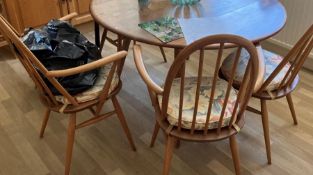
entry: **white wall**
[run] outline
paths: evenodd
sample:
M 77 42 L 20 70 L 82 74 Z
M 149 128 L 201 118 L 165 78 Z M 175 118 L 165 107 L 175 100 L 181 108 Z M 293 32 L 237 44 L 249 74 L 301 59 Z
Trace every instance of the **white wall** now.
M 285 28 L 277 35 L 272 38 L 271 42 L 272 42 L 286 48 L 291 48 L 303 34 L 313 23 L 313 0 L 281 0 L 281 1 L 284 5 L 287 11 L 287 22 Z M 312 52 L 310 57 L 311 57 L 309 61 L 309 66 L 307 63 L 307 67 L 313 69 L 313 52 Z

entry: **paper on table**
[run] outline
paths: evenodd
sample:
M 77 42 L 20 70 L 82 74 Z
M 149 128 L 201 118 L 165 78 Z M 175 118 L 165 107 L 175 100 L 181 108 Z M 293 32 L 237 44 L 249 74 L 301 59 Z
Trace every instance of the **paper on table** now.
M 221 34 L 232 34 L 242 36 L 251 40 L 255 39 L 253 38 L 256 33 L 255 32 L 252 36 L 250 32 L 247 32 L 247 30 L 250 26 L 247 26 L 248 28 L 242 28 L 243 26 L 239 24 L 237 20 L 233 21 L 227 20 L 227 23 L 222 23 L 224 22 L 219 19 L 218 21 L 216 18 L 192 18 L 188 19 L 178 19 L 181 28 L 185 38 L 187 44 L 190 44 L 195 41 L 204 37 L 212 35 Z

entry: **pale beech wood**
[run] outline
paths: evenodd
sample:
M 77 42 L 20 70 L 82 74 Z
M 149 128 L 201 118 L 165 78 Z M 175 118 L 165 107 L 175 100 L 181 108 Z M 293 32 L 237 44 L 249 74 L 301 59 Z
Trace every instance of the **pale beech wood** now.
M 77 12 L 75 13 L 79 14 L 74 18 L 73 17 L 72 23 L 75 25 L 77 25 L 88 22 L 93 20 L 90 14 L 90 13 L 89 9 L 91 0 L 66 0 L 67 2 L 67 6 L 69 13 Z
M 255 87 L 255 88 L 254 92 L 258 92 L 258 91 L 261 87 L 263 83 L 264 79 L 263 76 L 264 78 L 265 72 L 265 62 L 262 60 L 264 60 L 263 47 L 262 49 L 261 45 L 256 45 L 257 50 L 258 52 L 258 56 L 260 61 L 259 62 L 259 71 L 256 84 Z
M 176 139 L 174 137 L 170 136 L 168 136 L 167 139 L 165 152 L 163 168 L 163 175 L 169 175 L 171 162 L 173 154 L 174 147 L 176 142 Z
M 294 108 L 294 104 L 293 103 L 291 94 L 287 94 L 289 95 L 286 95 L 286 98 L 290 109 L 293 120 L 295 125 L 299 124 L 298 123 L 295 110 Z
M 139 45 L 135 45 L 134 48 L 134 53 L 135 63 L 137 67 L 137 69 L 142 78 L 145 82 L 149 88 L 150 89 L 158 94 L 159 94 L 163 93 L 163 89 L 152 80 L 146 70 L 144 65 L 141 53 L 141 49 Z
M 72 19 L 77 16 L 79 15 L 75 12 L 74 12 L 72 13 L 71 13 L 60 18 L 58 19 L 60 20 L 67 21 Z
M 235 34 L 239 31 L 244 31 L 244 36 L 255 43 L 257 43 L 274 35 L 284 27 L 287 15 L 284 6 L 277 0 L 236 0 L 238 1 L 228 0 L 221 1 L 215 0 L 201 0 L 200 4 L 190 7 L 185 8 L 172 5 L 169 0 L 150 0 L 146 6 L 141 6 L 137 0 L 120 0 L 116 1 L 108 0 L 91 0 L 90 12 L 97 24 L 114 33 L 139 42 L 165 47 L 176 48 L 183 48 L 187 45 L 184 39 L 177 40 L 167 43 L 163 43 L 155 37 L 141 29 L 138 25 L 140 23 L 154 20 L 167 15 L 179 18 L 187 18 L 196 17 L 195 13 L 200 15 L 197 16 L 212 20 L 210 25 L 228 26 L 224 28 L 219 28 L 219 30 L 214 30 L 214 28 L 208 28 L 208 34 Z M 233 27 L 229 24 L 234 24 L 237 28 Z M 258 26 L 258 30 L 255 30 L 255 26 Z M 245 15 L 249 13 L 249 17 Z M 275 19 L 271 18 L 275 15 Z M 101 38 L 95 38 L 99 40 Z
M 101 41 L 99 46 L 99 50 L 102 51 L 104 46 L 107 35 L 107 30 L 105 29 L 103 29 L 103 32 L 101 37 Z
M 154 147 L 155 142 L 157 138 L 157 136 L 159 132 L 160 127 L 158 123 L 159 122 L 156 122 L 154 128 L 153 133 L 151 138 L 150 147 Z
M 69 175 L 70 174 L 70 170 L 72 158 L 73 149 L 75 136 L 75 132 L 76 128 L 75 129 L 76 123 L 76 113 L 72 113 L 74 114 L 70 114 L 68 125 L 67 142 L 66 152 L 65 163 L 65 175 Z
M 233 35 L 216 35 L 204 38 L 191 44 L 179 52 L 169 70 L 166 77 L 164 85 L 164 90 L 151 79 L 146 70 L 143 64 L 143 59 L 141 55 L 141 51 L 139 46 L 134 46 L 134 57 L 138 72 L 147 86 L 155 112 L 156 119 L 157 123 L 154 130 L 150 146 L 153 146 L 159 129 L 161 128 L 167 139 L 163 169 L 163 175 L 169 175 L 170 164 L 173 152 L 173 148 L 176 144 L 179 147 L 180 140 L 203 142 L 213 142 L 232 137 L 238 133 L 243 126 L 244 122 L 244 112 L 247 104 L 253 92 L 257 77 L 259 60 L 257 51 L 253 43 L 241 37 Z M 220 47 L 217 61 L 215 64 L 213 82 L 210 99 L 213 99 L 216 83 L 218 76 L 218 72 L 224 47 L 224 44 L 232 44 L 238 47 L 234 64 L 231 71 L 234 72 L 238 66 L 241 49 L 246 49 L 251 57 L 248 64 L 243 81 L 243 85 L 239 90 L 236 102 L 231 120 L 235 122 L 229 124 L 229 127 L 222 127 L 223 117 L 225 113 L 233 83 L 234 73 L 224 90 L 225 92 L 225 98 L 220 115 L 220 119 L 217 124 L 217 128 L 204 131 L 195 128 L 198 115 L 198 107 L 200 96 L 200 89 L 205 71 L 208 71 L 207 67 L 204 67 L 205 53 L 205 48 L 210 45 L 216 45 Z M 186 62 L 193 54 L 199 52 L 199 56 L 197 60 L 195 76 L 196 80 L 195 99 L 194 103 L 192 119 L 190 128 L 183 127 L 183 108 L 184 98 L 192 98 L 188 96 L 185 97 L 184 88 L 185 90 L 185 80 L 190 74 L 185 70 L 189 67 Z M 180 88 L 177 102 L 178 110 L 178 115 L 177 124 L 173 125 L 167 120 L 169 116 L 168 112 L 169 96 L 171 92 L 172 84 L 175 79 L 180 79 Z M 234 158 L 236 173 L 240 175 L 239 158 L 235 151 L 237 148 L 235 140 L 231 138 L 231 146 Z M 159 106 L 158 95 L 162 96 L 162 100 Z M 212 104 L 208 102 L 208 109 Z M 207 104 L 201 104 L 202 106 Z M 237 107 L 239 108 L 237 112 Z
M 305 61 L 308 57 L 313 47 L 313 25 L 311 25 L 308 29 L 294 46 L 277 67 L 264 82 L 259 90 L 259 91 L 255 94 L 264 92 L 268 86 L 283 68 L 284 66 L 290 62 L 292 62 L 292 63 L 282 82 L 281 81 L 279 88 L 275 90 L 278 91 L 284 88 L 291 86 L 297 77 L 299 72 Z
M 271 146 L 269 133 L 269 129 L 268 122 L 269 124 L 268 118 L 268 114 L 266 100 L 261 100 L 261 110 L 262 116 L 261 114 L 262 119 L 262 123 L 264 135 L 265 145 L 266 149 L 266 153 L 268 161 L 268 164 L 270 164 L 272 163 L 271 158 Z
M 161 52 L 164 62 L 167 62 L 167 60 L 165 52 L 163 47 L 159 46 L 159 48 Z
M 215 66 L 214 77 L 212 84 L 212 90 L 210 95 L 210 99 L 208 107 L 208 112 L 206 121 L 205 126 L 205 130 L 204 134 L 207 134 L 208 132 L 208 127 L 211 115 L 213 102 L 215 91 L 217 79 L 218 71 L 217 69 L 220 67 L 221 63 L 222 55 L 223 57 L 224 44 L 222 44 L 221 43 L 220 48 L 218 51 L 217 61 Z
M 134 143 L 133 139 L 131 135 L 127 124 L 123 113 L 120 105 L 116 97 L 115 96 L 111 98 L 113 104 L 117 114 L 117 116 L 127 137 L 128 140 L 134 152 L 135 150 L 136 152 L 136 147 Z
M 135 152 L 136 149 L 122 111 L 115 96 L 120 90 L 122 85 L 120 81 L 115 89 L 109 92 L 114 75 L 116 71 L 119 77 L 120 77 L 127 51 L 129 44 L 128 40 L 122 40 L 119 44 L 122 46 L 119 46 L 120 52 L 111 55 L 93 62 L 84 65 L 69 69 L 53 71 L 48 71 L 20 39 L 18 35 L 14 31 L 4 18 L 0 14 L 0 32 L 4 34 L 7 41 L 11 43 L 14 47 L 12 50 L 24 67 L 26 71 L 34 83 L 43 106 L 47 108 L 42 124 L 40 135 L 41 138 L 44 133 L 51 111 L 59 113 L 65 113 L 69 114 L 69 118 L 67 142 L 65 161 L 65 167 L 64 174 L 69 175 L 70 171 L 72 156 L 74 142 L 75 130 L 84 127 L 97 123 L 115 114 L 117 114 L 124 131 L 126 134 L 132 148 Z M 56 77 L 64 77 L 99 68 L 110 63 L 113 63 L 112 67 L 107 76 L 108 76 L 102 90 L 96 99 L 90 101 L 79 103 L 73 95 L 69 94 L 67 90 L 57 81 Z M 51 83 L 67 101 L 66 104 L 61 103 L 56 100 L 56 98 L 48 87 L 42 76 L 48 79 Z M 94 112 L 92 117 L 76 124 L 76 113 L 84 110 L 90 110 Z M 112 112 L 102 114 L 102 108 L 105 102 L 111 98 L 116 109 Z M 74 14 L 64 18 L 68 19 L 76 15 Z
M 236 136 L 234 135 L 229 138 L 230 146 L 231 151 L 232 155 L 233 162 L 235 166 L 235 169 L 236 175 L 240 175 L 241 173 L 240 167 L 240 163 L 238 149 L 236 138 Z
M 264 134 L 267 156 L 268 160 L 268 164 L 271 164 L 271 151 L 269 126 L 267 106 L 266 105 L 267 101 L 279 99 L 285 97 L 287 98 L 288 105 L 292 116 L 294 125 L 298 125 L 296 114 L 291 96 L 291 94 L 296 88 L 299 83 L 300 76 L 298 74 L 305 61 L 307 60 L 309 55 L 313 48 L 313 24 L 308 29 L 303 35 L 289 52 L 283 59 L 274 71 L 262 83 L 257 85 L 256 91 L 254 91 L 253 96 L 261 101 L 261 111 L 249 107 L 246 109 L 257 114 L 261 114 Z M 282 70 L 287 64 L 291 64 L 289 68 L 281 82 L 279 82 L 279 86 L 274 90 L 268 92 L 267 88 L 274 79 Z M 230 79 L 221 72 L 220 76 L 226 79 Z M 234 85 L 236 88 L 240 87 L 240 83 L 236 82 Z M 260 53 L 259 56 L 263 56 Z
M 103 66 L 112 62 L 114 62 L 119 60 L 122 58 L 126 57 L 127 53 L 126 51 L 120 51 L 120 52 L 113 54 L 107 57 L 102 58 L 93 62 L 88 63 L 74 68 L 71 68 L 62 70 L 48 71 L 46 74 L 47 77 L 63 77 L 72 75 L 80 73 L 89 71 Z
M 42 124 L 40 134 L 40 138 L 43 138 L 45 130 L 46 127 L 50 117 L 50 115 L 51 111 L 48 107 L 45 112 L 44 118 Z
M 62 114 L 52 113 L 46 130 L 44 139 L 38 139 L 45 109 L 38 98 L 32 82 L 20 62 L 10 52 L 9 48 L 5 47 L 0 49 L 0 140 L 1 147 L 0 152 L 0 175 L 7 175 L 56 175 L 63 174 L 68 118 Z M 149 147 L 155 121 L 153 117 L 154 109 L 151 105 L 150 98 L 145 85 L 139 76 L 132 58 L 131 50 L 126 60 L 122 76 L 123 87 L 118 96 L 119 100 L 138 150 L 135 154 L 129 147 L 128 142 L 124 138 L 119 122 L 115 117 L 83 129 L 76 132 L 74 155 L 71 168 L 71 174 L 78 175 L 97 174 L 128 175 L 158 175 L 162 174 L 165 138 L 160 132 L 153 148 Z M 268 101 L 268 107 L 270 130 L 272 145 L 272 156 L 273 162 L 271 166 L 266 165 L 266 158 L 263 134 L 260 117 L 250 112 L 246 112 L 244 128 L 236 135 L 240 155 L 241 171 L 242 175 L 309 175 L 313 173 L 312 161 L 313 161 L 312 147 L 313 125 L 312 127 L 313 74 L 305 69 L 299 72 L 301 79 L 297 88 L 292 94 L 294 106 L 297 110 L 298 120 L 298 126 L 294 127 L 291 122 L 290 112 L 286 98 L 275 101 Z M 235 171 L 228 140 L 219 142 L 205 143 L 184 142 L 179 149 L 174 151 L 173 160 L 171 167 L 171 175 L 234 175 Z M 145 46 L 143 50 L 144 63 L 151 77 L 159 84 L 163 84 L 163 80 L 173 59 L 173 53 L 168 52 L 168 63 L 161 63 L 162 58 L 157 47 L 153 46 Z M 94 40 L 93 23 L 89 23 L 78 27 L 89 40 Z M 103 56 L 116 52 L 116 48 L 105 42 Z M 84 111 L 77 116 L 77 122 L 93 114 L 88 111 Z M 108 112 L 114 109 L 110 102 L 104 105 L 103 112 Z M 259 100 L 251 99 L 249 105 L 253 107 L 260 107 Z M 198 65 L 197 61 L 191 57 L 187 64 Z M 211 62 L 204 62 L 207 67 L 214 68 Z M 225 50 L 224 56 L 225 58 L 232 50 Z M 217 50 L 209 53 L 217 55 Z M 270 47 L 270 51 L 277 51 Z

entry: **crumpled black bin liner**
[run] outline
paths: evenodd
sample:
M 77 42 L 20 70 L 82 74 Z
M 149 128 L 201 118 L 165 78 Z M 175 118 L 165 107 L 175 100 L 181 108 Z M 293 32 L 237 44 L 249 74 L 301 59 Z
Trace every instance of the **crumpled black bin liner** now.
M 23 41 L 26 45 L 42 63 L 48 70 L 59 70 L 71 68 L 75 67 L 97 60 L 101 58 L 101 54 L 97 46 L 88 41 L 80 32 L 67 22 L 58 20 L 52 20 L 46 25 L 40 29 L 33 29 L 29 30 L 25 36 L 23 37 Z M 94 85 L 99 70 L 93 70 L 87 72 L 65 77 L 57 78 L 58 82 L 72 95 L 74 95 L 90 88 Z M 45 81 L 51 90 L 54 95 L 61 95 L 56 89 L 47 79 L 43 77 Z

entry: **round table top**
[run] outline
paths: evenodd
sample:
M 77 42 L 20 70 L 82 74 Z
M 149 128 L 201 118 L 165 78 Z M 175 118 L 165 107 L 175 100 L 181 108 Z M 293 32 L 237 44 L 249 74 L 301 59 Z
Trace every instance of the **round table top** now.
M 176 6 L 171 4 L 169 0 L 139 0 L 147 3 L 139 3 L 138 0 L 92 0 L 90 8 L 92 15 L 97 23 L 112 32 L 137 41 L 149 44 L 175 48 L 182 48 L 186 46 L 186 42 L 184 38 L 179 39 L 168 43 L 163 43 L 151 34 L 145 31 L 138 26 L 139 23 L 150 21 L 166 16 L 189 19 L 200 18 L 207 20 L 207 26 L 213 26 L 207 28 L 206 34 L 236 34 L 244 37 L 255 43 L 257 43 L 274 35 L 284 27 L 287 17 L 284 6 L 277 0 L 201 0 L 199 4 L 191 6 Z M 197 33 L 197 23 L 192 31 Z

